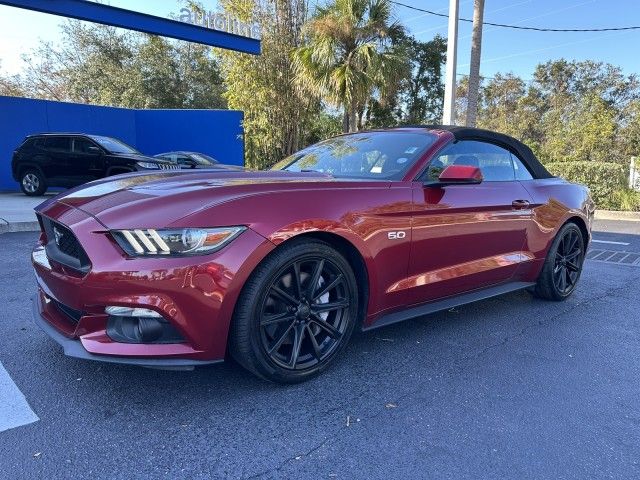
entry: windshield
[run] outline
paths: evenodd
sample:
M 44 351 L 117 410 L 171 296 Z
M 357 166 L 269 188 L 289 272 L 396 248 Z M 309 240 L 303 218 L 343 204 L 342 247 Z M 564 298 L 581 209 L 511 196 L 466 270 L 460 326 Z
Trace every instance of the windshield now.
M 211 157 L 207 155 L 199 153 L 191 153 L 190 158 L 194 160 L 198 164 L 203 166 L 216 164 L 219 162 L 218 161 Z
M 89 136 L 98 143 L 110 153 L 114 153 L 139 154 L 137 150 L 130 146 L 116 139 L 110 137 L 100 136 Z
M 413 165 L 437 137 L 432 134 L 395 131 L 369 132 L 346 135 L 330 139 L 311 146 L 288 157 L 275 165 L 271 169 L 298 172 L 312 171 L 326 173 L 336 177 L 366 179 L 401 179 L 406 171 Z

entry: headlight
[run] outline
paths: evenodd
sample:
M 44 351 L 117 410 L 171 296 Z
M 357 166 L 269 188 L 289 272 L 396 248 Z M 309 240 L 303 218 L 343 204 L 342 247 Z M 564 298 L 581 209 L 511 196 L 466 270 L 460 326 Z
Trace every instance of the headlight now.
M 138 160 L 137 165 L 143 168 L 150 169 L 158 169 L 160 168 L 158 164 L 157 163 L 141 161 L 139 161 Z
M 126 253 L 131 256 L 146 256 L 169 255 L 179 256 L 190 255 L 199 255 L 211 253 L 221 249 L 247 228 L 242 226 L 234 226 L 232 227 L 211 228 L 161 229 L 163 230 L 148 229 L 118 230 L 111 231 L 112 236 Z

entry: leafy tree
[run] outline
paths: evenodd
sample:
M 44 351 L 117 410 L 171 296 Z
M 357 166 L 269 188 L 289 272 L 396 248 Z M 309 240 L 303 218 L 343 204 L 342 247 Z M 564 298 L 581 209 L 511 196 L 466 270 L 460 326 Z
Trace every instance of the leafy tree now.
M 621 68 L 607 63 L 590 61 L 569 61 L 561 59 L 538 65 L 534 73 L 534 83 L 546 97 L 553 101 L 555 105 L 559 107 L 562 99 L 570 101 L 589 95 L 596 95 L 617 109 L 621 108 L 631 100 L 639 98 L 640 82 L 636 74 L 625 76 Z
M 544 161 L 571 161 L 582 160 L 628 162 L 623 153 L 629 140 L 621 135 L 621 127 L 627 123 L 626 114 L 628 105 L 640 96 L 640 85 L 635 75 L 625 76 L 618 67 L 600 62 L 586 61 L 567 61 L 562 59 L 538 65 L 530 91 L 534 92 L 537 98 L 536 111 L 541 129 L 539 154 Z
M 24 92 L 20 84 L 18 76 L 5 76 L 0 73 L 0 95 L 9 96 L 24 96 Z M 1 61 L 0 63 L 0 70 L 1 68 Z
M 545 140 L 540 147 L 540 157 L 546 161 L 582 161 L 615 162 L 620 160 L 616 140 L 618 128 L 615 109 L 604 100 L 596 95 L 592 94 L 585 96 L 567 112 L 550 111 L 543 120 L 545 128 Z
M 446 40 L 437 34 L 431 41 L 422 42 L 410 37 L 408 49 L 411 61 L 412 74 L 407 81 L 407 88 L 403 91 L 401 98 L 406 109 L 403 121 L 407 123 L 438 123 L 442 117 L 444 90 L 444 85 L 442 81 L 442 71 L 446 58 Z
M 230 108 L 244 111 L 245 153 L 247 165 L 258 168 L 267 167 L 305 146 L 312 126 L 312 120 L 320 113 L 321 102 L 295 87 L 291 51 L 302 44 L 302 26 L 307 17 L 307 0 L 235 0 L 224 2 L 225 10 L 231 12 L 244 21 L 252 20 L 259 22 L 261 29 L 261 55 L 257 56 L 228 51 L 220 52 L 221 64 L 226 86 L 225 97 Z
M 459 119 L 466 118 L 467 106 L 468 102 L 467 99 L 469 87 L 468 76 L 464 76 L 456 82 L 455 107 L 455 119 Z M 482 97 L 482 90 L 479 94 L 479 99 L 483 98 Z
M 526 83 L 520 78 L 512 74 L 498 74 L 493 78 L 486 80 L 480 92 L 480 108 L 478 122 L 479 127 L 502 132 L 511 135 L 524 141 L 535 151 L 539 151 L 538 147 L 541 141 L 541 134 L 539 110 L 539 98 L 535 90 L 527 87 Z
M 620 136 L 625 140 L 623 144 L 623 154 L 628 157 L 633 156 L 637 156 L 636 165 L 640 165 L 640 100 L 632 100 L 625 108 L 623 112 L 623 117 L 624 121 L 621 129 Z
M 424 124 L 439 123 L 442 116 L 444 85 L 442 81 L 442 68 L 445 62 L 446 50 L 446 40 L 437 34 L 431 41 L 423 42 L 409 36 L 402 40 L 410 63 L 410 74 L 401 80 L 395 95 L 382 102 L 375 99 L 371 100 L 366 123 L 366 127 L 386 127 L 401 124 Z
M 30 55 L 24 57 L 26 71 L 13 80 L 22 88 L 23 94 L 28 97 L 137 108 L 221 108 L 226 105 L 222 96 L 222 83 L 216 59 L 208 48 L 203 46 L 168 40 L 154 36 L 125 31 L 102 25 L 89 25 L 76 21 L 69 21 L 62 25 L 62 39 L 59 46 L 44 42 Z
M 408 75 L 407 57 L 400 41 L 404 36 L 404 28 L 391 16 L 391 4 L 389 0 L 334 0 L 327 5 L 318 7 L 315 16 L 304 26 L 309 38 L 308 43 L 299 47 L 293 52 L 294 66 L 298 83 L 312 95 L 318 95 L 327 102 L 343 109 L 343 131 L 356 131 L 361 117 L 370 99 L 377 93 L 379 99 L 385 99 L 396 90 L 400 80 Z
M 604 161 L 627 164 L 630 155 L 637 155 L 640 144 L 640 130 L 638 116 L 640 112 L 640 83 L 635 75 L 624 76 L 620 68 L 605 63 L 588 61 L 569 61 L 562 59 L 539 64 L 530 83 L 512 74 L 499 74 L 484 81 L 480 93 L 478 126 L 499 131 L 515 136 L 529 144 L 543 162 Z M 466 84 L 463 80 L 458 87 L 459 100 L 458 107 L 461 116 L 466 108 Z
M 341 117 L 337 114 L 325 110 L 317 113 L 311 119 L 308 132 L 305 136 L 305 144 L 312 144 L 340 134 L 342 130 L 342 122 Z

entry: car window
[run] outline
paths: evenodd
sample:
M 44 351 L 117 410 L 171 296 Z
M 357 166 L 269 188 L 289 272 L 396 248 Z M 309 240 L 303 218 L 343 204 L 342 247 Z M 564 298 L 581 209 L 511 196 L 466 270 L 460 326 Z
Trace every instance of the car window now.
M 119 140 L 109 137 L 100 136 L 96 135 L 91 135 L 91 138 L 104 148 L 106 150 L 111 153 L 136 154 L 140 153 L 134 148 L 130 146 Z
M 45 147 L 50 150 L 58 151 L 71 152 L 71 137 L 46 137 L 45 142 Z
M 37 145 L 38 138 L 31 137 L 27 137 L 19 147 L 21 149 L 28 148 L 32 148 Z
M 517 180 L 532 180 L 533 178 L 530 172 L 523 163 L 516 155 L 512 154 L 512 159 L 514 163 L 515 175 Z
M 73 141 L 73 153 L 91 153 L 90 147 L 94 147 L 93 149 L 97 148 L 93 143 L 86 139 L 82 138 L 75 138 Z
M 190 156 L 191 159 L 197 161 L 195 162 L 202 166 L 213 165 L 219 163 L 218 161 L 211 157 L 205 154 L 196 153 L 192 153 Z
M 452 165 L 466 165 L 479 167 L 483 176 L 483 181 L 513 181 L 517 178 L 514 163 L 514 158 L 509 150 L 487 142 L 462 140 L 449 145 L 445 148 L 431 160 L 425 174 L 424 181 L 436 181 L 445 167 Z M 526 169 L 520 161 L 521 175 L 525 176 Z
M 420 157 L 425 151 L 436 139 L 435 135 L 395 131 L 389 132 L 370 132 L 346 135 L 330 139 L 311 146 L 298 152 L 276 164 L 271 170 L 284 170 L 298 172 L 303 171 L 314 171 L 331 174 L 336 177 L 367 179 L 401 179 L 403 175 Z

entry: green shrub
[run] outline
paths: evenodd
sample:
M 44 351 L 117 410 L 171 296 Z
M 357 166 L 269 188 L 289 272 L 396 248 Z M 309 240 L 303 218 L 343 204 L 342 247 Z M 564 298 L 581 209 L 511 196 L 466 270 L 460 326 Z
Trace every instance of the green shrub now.
M 624 166 L 616 163 L 588 161 L 576 161 L 574 162 L 557 162 L 546 165 L 546 168 L 554 175 L 564 178 L 569 181 L 583 184 L 588 186 L 591 192 L 592 197 L 598 209 L 615 209 L 619 208 L 620 202 L 618 195 L 619 192 L 625 189 L 627 182 L 627 171 Z
M 640 212 L 640 191 L 628 189 L 617 191 L 614 196 L 616 204 L 617 209 L 625 211 L 633 211 Z

